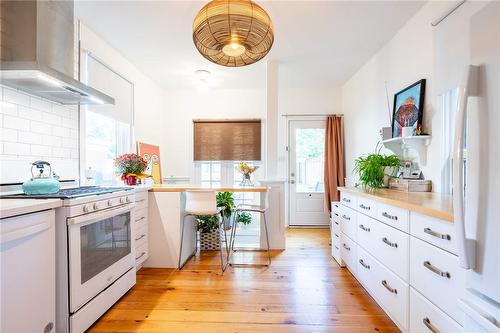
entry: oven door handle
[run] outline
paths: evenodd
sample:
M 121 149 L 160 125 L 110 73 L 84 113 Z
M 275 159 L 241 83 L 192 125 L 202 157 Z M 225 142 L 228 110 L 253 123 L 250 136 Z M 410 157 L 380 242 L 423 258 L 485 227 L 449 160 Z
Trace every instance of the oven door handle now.
M 78 217 L 70 218 L 67 221 L 68 226 L 79 225 L 86 225 L 94 223 L 101 220 L 105 219 L 131 211 L 135 204 L 127 204 L 121 206 L 117 208 L 113 208 L 104 210 L 97 212 L 79 216 Z

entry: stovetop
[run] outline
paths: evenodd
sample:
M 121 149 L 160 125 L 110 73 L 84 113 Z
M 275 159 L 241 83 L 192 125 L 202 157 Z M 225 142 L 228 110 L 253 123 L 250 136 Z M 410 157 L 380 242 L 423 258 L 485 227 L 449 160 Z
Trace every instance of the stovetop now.
M 18 199 L 29 198 L 33 199 L 42 198 L 47 199 L 52 198 L 67 199 L 83 197 L 110 193 L 122 191 L 129 191 L 133 188 L 121 187 L 110 187 L 88 186 L 83 187 L 62 189 L 56 193 L 50 194 L 31 195 L 23 194 L 16 194 L 1 196 L 1 198 L 14 198 Z

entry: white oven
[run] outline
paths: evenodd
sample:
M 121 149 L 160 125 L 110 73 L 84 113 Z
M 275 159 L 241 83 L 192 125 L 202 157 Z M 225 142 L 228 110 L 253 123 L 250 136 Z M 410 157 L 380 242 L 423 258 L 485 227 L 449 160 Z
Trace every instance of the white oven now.
M 78 216 L 67 218 L 68 242 L 69 287 L 70 313 L 74 313 L 128 271 L 134 267 L 134 247 L 132 225 L 134 219 L 133 204 L 128 203 L 123 205 Z

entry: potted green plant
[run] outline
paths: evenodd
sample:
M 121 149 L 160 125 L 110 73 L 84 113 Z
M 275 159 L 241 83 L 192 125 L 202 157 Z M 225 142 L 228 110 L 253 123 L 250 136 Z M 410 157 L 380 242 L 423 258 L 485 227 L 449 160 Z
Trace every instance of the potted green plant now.
M 200 250 L 219 250 L 220 248 L 219 238 L 220 236 L 219 224 L 220 218 L 218 214 L 216 215 L 205 215 L 197 217 L 197 229 L 200 233 Z
M 359 175 L 359 181 L 362 186 L 374 189 L 383 188 L 386 184 L 386 179 L 390 176 L 394 176 L 398 169 L 401 163 L 399 158 L 395 155 L 386 155 L 380 154 L 380 150 L 377 143 L 377 148 L 375 153 L 358 157 L 355 161 L 355 165 L 354 172 Z

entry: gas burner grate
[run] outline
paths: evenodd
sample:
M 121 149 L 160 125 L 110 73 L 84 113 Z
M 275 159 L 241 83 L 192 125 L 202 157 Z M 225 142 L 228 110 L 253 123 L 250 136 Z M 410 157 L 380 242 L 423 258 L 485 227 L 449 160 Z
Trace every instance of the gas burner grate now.
M 121 187 L 108 187 L 90 186 L 86 186 L 88 187 L 83 187 L 63 189 L 56 193 L 50 194 L 31 195 L 23 194 L 19 194 L 3 196 L 0 198 L 56 198 L 65 199 L 81 197 L 103 194 L 116 192 L 121 191 L 126 191 L 131 190 L 131 188 Z

